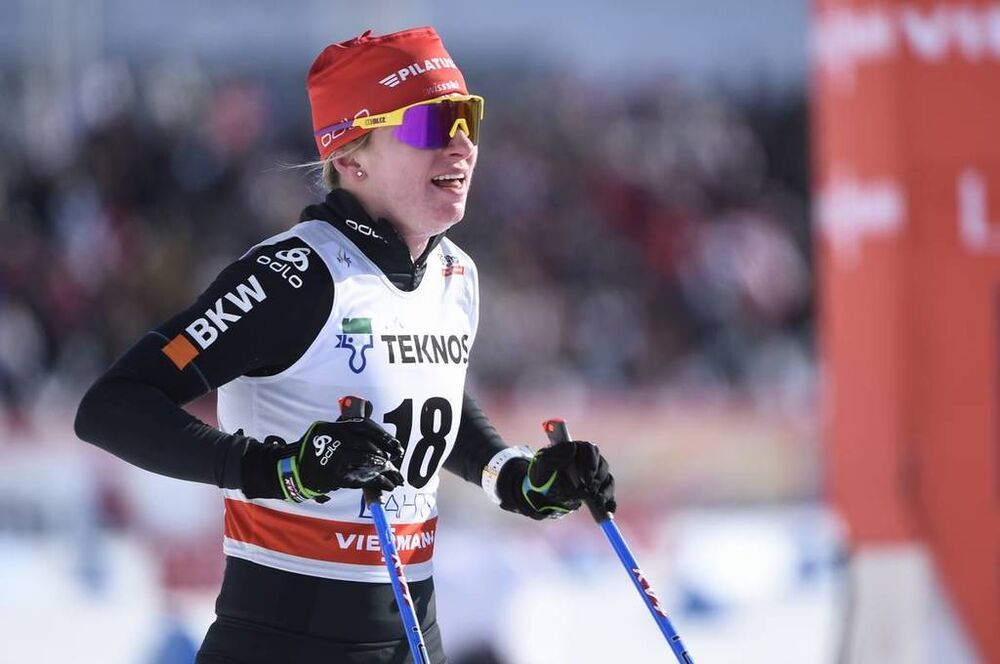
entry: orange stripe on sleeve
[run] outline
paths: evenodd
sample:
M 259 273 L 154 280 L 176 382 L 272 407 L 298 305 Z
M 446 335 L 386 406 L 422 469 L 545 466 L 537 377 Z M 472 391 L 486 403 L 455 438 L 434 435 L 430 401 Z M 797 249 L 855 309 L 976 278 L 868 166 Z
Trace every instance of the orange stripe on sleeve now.
M 178 334 L 177 336 L 164 346 L 161 350 L 180 370 L 184 369 L 199 353 L 193 344 L 182 334 Z

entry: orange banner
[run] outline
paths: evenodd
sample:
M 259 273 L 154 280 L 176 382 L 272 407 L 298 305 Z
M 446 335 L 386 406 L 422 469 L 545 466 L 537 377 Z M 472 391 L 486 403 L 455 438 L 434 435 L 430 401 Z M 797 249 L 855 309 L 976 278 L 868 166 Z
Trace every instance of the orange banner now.
M 847 520 L 856 542 L 921 538 L 930 547 L 949 594 L 986 661 L 1000 661 L 1000 366 L 1000 2 L 818 1 L 814 17 L 813 135 L 820 304 L 821 353 L 827 377 L 824 394 L 830 496 Z

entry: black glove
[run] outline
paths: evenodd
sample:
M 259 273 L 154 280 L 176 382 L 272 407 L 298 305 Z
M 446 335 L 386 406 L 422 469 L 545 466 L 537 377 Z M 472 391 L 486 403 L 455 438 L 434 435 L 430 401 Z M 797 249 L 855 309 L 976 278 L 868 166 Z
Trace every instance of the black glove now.
M 330 499 L 323 495 L 338 488 L 374 488 L 389 491 L 405 482 L 397 467 L 402 461 L 404 450 L 398 441 L 372 420 L 367 418 L 341 419 L 335 422 L 314 422 L 302 438 L 292 443 L 272 443 L 255 446 L 245 455 L 242 468 L 243 492 L 249 498 L 283 498 L 297 503 L 312 499 L 322 503 Z
M 530 461 L 513 459 L 504 465 L 497 479 L 497 489 L 502 501 L 501 507 L 536 519 L 559 518 L 579 508 L 583 500 L 592 501 L 599 510 L 610 513 L 615 512 L 614 481 L 606 461 L 594 444 L 583 441 L 563 441 L 538 450 Z

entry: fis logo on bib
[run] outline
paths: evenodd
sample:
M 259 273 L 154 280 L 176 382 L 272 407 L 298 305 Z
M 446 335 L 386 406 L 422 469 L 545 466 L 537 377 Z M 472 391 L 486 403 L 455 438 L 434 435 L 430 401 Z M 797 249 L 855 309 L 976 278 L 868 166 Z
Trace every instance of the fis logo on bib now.
M 353 373 L 360 374 L 365 370 L 367 363 L 366 352 L 374 346 L 374 337 L 372 331 L 371 318 L 343 318 L 341 325 L 342 334 L 337 334 L 337 343 L 335 348 L 349 350 L 348 365 Z
M 341 264 L 346 265 L 346 267 L 350 268 L 352 264 L 352 259 L 345 251 L 342 246 L 338 251 L 336 256 L 336 260 Z

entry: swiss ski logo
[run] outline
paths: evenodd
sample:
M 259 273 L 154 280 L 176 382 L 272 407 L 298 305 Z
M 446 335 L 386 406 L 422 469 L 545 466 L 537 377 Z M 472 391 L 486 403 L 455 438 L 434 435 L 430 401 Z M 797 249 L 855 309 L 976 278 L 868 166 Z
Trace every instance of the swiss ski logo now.
M 353 373 L 360 374 L 365 370 L 367 362 L 366 352 L 374 346 L 374 340 L 370 318 L 343 318 L 341 325 L 342 333 L 337 335 L 337 343 L 335 347 L 351 351 L 348 360 L 348 365 Z
M 446 254 L 442 254 L 440 258 L 443 265 L 442 271 L 442 275 L 446 277 L 454 275 L 464 275 L 465 267 L 461 265 L 458 257 Z

